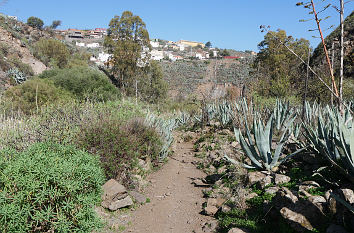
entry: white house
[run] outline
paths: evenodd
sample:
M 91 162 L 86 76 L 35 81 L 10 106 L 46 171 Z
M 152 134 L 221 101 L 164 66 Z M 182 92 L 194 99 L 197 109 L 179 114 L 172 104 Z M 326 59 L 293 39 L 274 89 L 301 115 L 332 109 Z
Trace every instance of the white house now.
M 113 55 L 104 52 L 100 52 L 102 53 L 99 53 L 98 59 L 99 61 L 104 63 L 108 61 L 108 59 Z
M 153 49 L 150 53 L 151 57 L 152 60 L 156 60 L 161 61 L 164 57 L 163 51 L 159 51 L 154 49 L 154 51 Z
M 83 47 L 85 47 L 85 43 L 81 42 L 76 42 L 76 46 Z
M 91 48 L 96 48 L 100 47 L 99 43 L 89 43 L 91 44 L 87 44 L 86 47 Z
M 160 45 L 158 41 L 150 41 L 151 46 L 154 48 L 158 48 Z
M 201 53 L 197 53 L 196 52 L 195 57 L 200 60 L 204 59 L 203 55 Z

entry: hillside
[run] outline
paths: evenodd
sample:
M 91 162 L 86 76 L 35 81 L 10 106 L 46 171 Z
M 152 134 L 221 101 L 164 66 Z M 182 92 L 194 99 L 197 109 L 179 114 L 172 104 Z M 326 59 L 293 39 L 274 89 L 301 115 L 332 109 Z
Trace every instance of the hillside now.
M 184 61 L 170 62 L 164 61 L 160 63 L 164 74 L 164 79 L 169 83 L 169 92 L 171 97 L 180 97 L 184 98 L 193 94 L 200 98 L 204 95 L 209 95 L 214 98 L 222 96 L 226 94 L 228 88 L 235 87 L 239 92 L 249 77 L 251 59 L 225 59 L 223 60 L 193 61 Z
M 345 52 L 344 63 L 344 76 L 347 78 L 353 78 L 354 76 L 354 17 L 354 11 L 344 20 L 344 43 L 345 47 L 344 54 Z M 315 50 L 311 59 L 311 65 L 318 68 L 320 71 L 322 68 L 325 64 L 325 58 L 322 44 L 319 44 Z M 331 51 L 332 46 L 332 42 L 335 40 L 340 41 L 340 26 L 338 26 L 332 33 L 325 38 L 325 42 L 328 50 Z M 340 75 L 339 74 L 340 58 L 340 49 L 339 44 L 335 43 L 335 54 L 334 65 L 336 76 Z
M 8 17 L 4 15 L 0 14 L 0 84 L 0 91 L 4 90 L 11 85 L 11 81 L 7 76 L 6 72 L 13 68 L 17 69 L 23 73 L 27 76 L 37 75 L 48 68 L 40 61 L 33 56 L 31 50 L 31 46 L 37 41 L 41 38 L 48 38 L 52 36 L 48 32 L 32 28 L 26 24 Z

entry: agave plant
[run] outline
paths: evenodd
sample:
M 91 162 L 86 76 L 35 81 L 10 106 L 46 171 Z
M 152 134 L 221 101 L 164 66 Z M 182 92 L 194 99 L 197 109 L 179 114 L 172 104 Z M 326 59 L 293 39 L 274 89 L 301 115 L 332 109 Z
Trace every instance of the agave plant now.
M 249 129 L 247 121 L 245 121 L 245 129 L 247 141 L 239 129 L 235 129 L 235 135 L 236 139 L 240 144 L 243 150 L 247 156 L 251 161 L 251 165 L 245 164 L 244 163 L 244 167 L 249 168 L 255 169 L 266 170 L 270 171 L 276 169 L 280 164 L 296 154 L 302 151 L 303 149 L 298 150 L 290 155 L 282 156 L 282 150 L 284 146 L 287 142 L 292 132 L 289 126 L 291 123 L 291 121 L 287 123 L 283 131 L 279 140 L 276 144 L 276 147 L 274 151 L 272 150 L 273 134 L 275 126 L 274 121 L 274 117 L 272 114 L 265 126 L 260 119 L 256 117 L 253 122 L 253 127 L 252 134 Z
M 274 118 L 276 127 L 277 130 L 281 130 L 285 128 L 288 123 L 295 120 L 296 116 L 296 112 L 292 109 L 290 107 L 289 102 L 285 103 L 284 104 L 281 100 L 277 99 L 276 101 L 276 105 L 273 111 Z
M 8 70 L 7 73 L 8 76 L 14 79 L 17 84 L 20 84 L 26 81 L 27 79 L 27 78 L 24 73 L 23 73 L 16 68 L 12 68 Z
M 174 129 L 178 126 L 177 122 L 175 118 L 173 118 L 166 120 L 162 118 L 157 117 L 155 114 L 148 112 L 148 113 L 145 119 L 145 123 L 150 126 L 156 129 L 161 136 L 162 140 L 163 140 L 163 144 L 162 148 L 160 152 L 160 160 L 161 160 L 165 159 L 168 155 L 170 146 L 173 142 L 173 137 L 172 133 Z
M 338 109 L 331 109 L 327 107 L 326 111 L 328 119 L 324 120 L 320 113 L 317 119 L 318 122 L 316 131 L 310 125 L 306 125 L 306 133 L 305 135 L 307 139 L 311 144 L 314 150 L 318 153 L 326 157 L 330 163 L 336 167 L 341 172 L 344 174 L 354 183 L 354 126 L 353 119 L 348 108 L 342 116 Z

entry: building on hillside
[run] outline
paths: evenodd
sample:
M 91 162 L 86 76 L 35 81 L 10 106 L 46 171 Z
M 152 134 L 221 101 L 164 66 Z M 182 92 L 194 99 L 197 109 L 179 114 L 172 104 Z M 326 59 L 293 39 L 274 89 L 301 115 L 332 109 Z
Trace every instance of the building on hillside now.
M 75 29 L 68 29 L 68 37 L 70 38 L 83 39 L 84 37 L 84 36 L 82 32 L 82 31 Z
M 107 29 L 105 28 L 95 28 L 94 32 L 95 31 L 97 33 L 101 33 L 103 35 L 107 35 Z
M 81 42 L 76 42 L 76 46 L 81 47 L 85 47 L 85 43 Z
M 154 48 L 158 48 L 160 45 L 158 41 L 150 41 L 151 46 Z
M 100 47 L 100 44 L 98 43 L 90 43 L 86 45 L 86 47 L 91 48 L 96 48 Z
M 164 55 L 163 51 L 155 50 L 155 49 L 150 52 L 150 53 L 152 61 L 153 60 L 161 61 L 164 57 Z
M 197 42 L 184 40 L 179 40 L 177 43 L 177 44 L 181 44 L 193 47 L 200 46 L 203 48 L 205 47 L 205 44 L 201 42 Z

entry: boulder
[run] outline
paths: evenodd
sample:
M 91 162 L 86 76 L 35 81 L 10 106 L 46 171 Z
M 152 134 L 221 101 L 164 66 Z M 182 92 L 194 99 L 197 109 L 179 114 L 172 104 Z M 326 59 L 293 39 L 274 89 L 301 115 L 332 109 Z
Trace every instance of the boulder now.
M 291 178 L 285 175 L 279 174 L 275 174 L 275 184 L 277 185 L 286 183 L 290 182 L 291 179 L 289 179 Z
M 121 208 L 128 207 L 134 204 L 133 203 L 133 202 L 130 196 L 126 196 L 124 199 L 118 200 L 111 202 L 108 208 L 112 211 L 114 211 Z
M 248 182 L 250 186 L 251 186 L 259 182 L 264 179 L 267 175 L 261 172 L 255 171 L 257 172 L 249 172 L 248 175 Z
M 340 193 L 343 195 L 344 199 L 347 203 L 352 204 L 354 203 L 354 194 L 353 190 L 349 189 L 340 189 Z
M 279 188 L 277 187 L 270 187 L 266 189 L 265 188 L 265 192 L 270 194 L 274 194 L 278 192 Z
M 130 191 L 129 194 L 132 198 L 133 197 L 134 200 L 140 204 L 144 204 L 145 203 L 147 198 L 146 197 L 146 196 L 138 192 L 134 191 Z
M 274 202 L 276 207 L 279 209 L 280 209 L 283 207 L 288 207 L 294 204 L 298 201 L 298 197 L 293 194 L 288 188 L 284 187 L 280 188 L 282 189 L 279 189 L 274 198 Z
M 311 231 L 314 228 L 306 217 L 299 213 L 293 211 L 286 207 L 283 207 L 280 211 L 281 214 L 283 218 L 287 220 L 292 227 L 293 228 L 297 231 L 299 232 L 303 232 L 307 230 Z
M 217 213 L 218 209 L 216 206 L 206 206 L 204 209 L 206 215 L 213 216 Z
M 264 189 L 264 188 L 272 183 L 272 177 L 269 175 L 267 176 L 260 181 L 259 183 L 262 189 Z
M 110 206 L 111 202 L 126 198 L 128 194 L 126 189 L 123 185 L 119 184 L 116 180 L 112 179 L 111 179 L 104 184 L 102 188 L 103 188 L 102 203 L 101 202 L 102 207 L 107 208 Z

